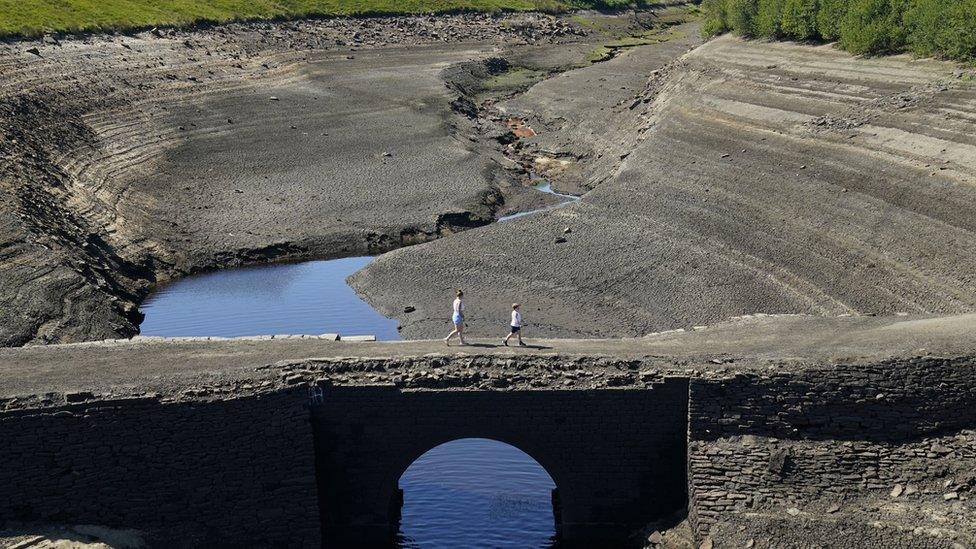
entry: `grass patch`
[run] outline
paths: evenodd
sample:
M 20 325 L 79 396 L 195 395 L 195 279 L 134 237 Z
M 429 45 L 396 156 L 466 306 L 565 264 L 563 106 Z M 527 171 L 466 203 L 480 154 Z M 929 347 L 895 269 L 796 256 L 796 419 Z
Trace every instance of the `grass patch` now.
M 522 67 L 514 67 L 509 70 L 502 73 L 490 76 L 481 83 L 481 91 L 479 99 L 483 99 L 489 97 L 503 96 L 523 91 L 546 78 L 548 72 Z
M 597 47 L 587 54 L 586 61 L 589 64 L 606 61 L 613 57 L 617 50 L 647 45 L 656 44 L 685 37 L 687 35 L 682 31 L 670 27 L 649 30 L 642 33 L 623 37 L 604 44 Z
M 199 23 L 219 23 L 232 21 L 321 16 L 378 15 L 429 13 L 445 13 L 463 11 L 533 11 L 556 12 L 580 8 L 614 8 L 654 3 L 646 0 L 352 0 L 0 0 L 0 36 L 30 37 L 49 32 L 113 31 L 161 26 L 178 26 Z
M 703 32 L 708 36 L 729 32 L 752 38 L 836 41 L 845 50 L 859 54 L 878 54 L 910 52 L 920 56 L 933 56 L 962 61 L 976 61 L 976 0 L 704 0 L 702 6 L 705 16 Z

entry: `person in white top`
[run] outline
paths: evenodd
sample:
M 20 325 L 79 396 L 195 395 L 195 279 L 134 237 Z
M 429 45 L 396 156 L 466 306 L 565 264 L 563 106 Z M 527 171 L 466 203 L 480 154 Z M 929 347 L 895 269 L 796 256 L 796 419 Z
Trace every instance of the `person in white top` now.
M 522 340 L 521 332 L 522 324 L 522 319 L 520 311 L 520 304 L 517 303 L 512 304 L 512 308 L 510 332 L 503 342 L 507 347 L 510 339 L 514 336 L 518 336 L 518 343 L 521 347 L 526 345 Z
M 453 308 L 452 321 L 454 325 L 454 329 L 444 340 L 447 345 L 450 346 L 450 339 L 456 334 L 458 337 L 461 345 L 466 345 L 463 334 L 464 326 L 464 314 L 463 291 L 458 289 L 456 293 L 456 298 L 453 303 Z

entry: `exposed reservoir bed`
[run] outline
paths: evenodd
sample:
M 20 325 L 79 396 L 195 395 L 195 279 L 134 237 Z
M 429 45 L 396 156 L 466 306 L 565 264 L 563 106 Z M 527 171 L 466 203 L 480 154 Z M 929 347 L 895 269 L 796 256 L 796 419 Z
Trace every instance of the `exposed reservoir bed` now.
M 371 262 L 373 257 L 354 257 L 339 259 L 227 269 L 185 278 L 159 288 L 140 307 L 146 317 L 140 328 L 142 335 L 169 337 L 233 337 L 280 334 L 312 334 L 335 333 L 342 335 L 375 335 L 378 340 L 400 340 L 397 321 L 386 317 L 371 307 L 346 282 L 347 278 Z M 579 197 L 557 193 L 544 181 L 532 187 L 537 191 L 563 197 L 564 201 L 553 206 L 522 212 L 499 218 L 500 223 L 561 207 L 578 201 Z

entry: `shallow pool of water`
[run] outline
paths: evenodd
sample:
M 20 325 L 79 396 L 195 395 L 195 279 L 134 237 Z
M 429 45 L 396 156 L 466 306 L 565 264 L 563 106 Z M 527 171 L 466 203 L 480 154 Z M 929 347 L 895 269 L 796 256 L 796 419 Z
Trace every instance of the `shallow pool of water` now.
M 414 549 L 473 547 L 510 548 L 548 548 L 554 546 L 555 526 L 551 495 L 555 486 L 550 476 L 533 458 L 513 446 L 488 439 L 460 439 L 436 447 L 417 459 L 401 477 L 400 484 L 404 497 L 397 547 Z
M 142 335 L 174 337 L 197 336 L 215 336 L 228 337 L 281 334 L 309 334 L 338 333 L 344 335 L 376 335 L 379 340 L 399 340 L 396 320 L 384 317 L 358 296 L 346 283 L 346 278 L 369 263 L 373 257 L 355 257 L 343 259 L 229 269 L 185 278 L 163 287 L 149 297 L 142 306 L 145 319 L 140 328 Z

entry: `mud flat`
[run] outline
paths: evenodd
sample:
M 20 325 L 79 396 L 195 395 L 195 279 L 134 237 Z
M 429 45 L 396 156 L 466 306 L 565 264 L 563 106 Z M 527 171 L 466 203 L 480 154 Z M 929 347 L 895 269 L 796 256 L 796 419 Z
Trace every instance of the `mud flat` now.
M 446 291 L 453 287 L 466 288 L 472 333 L 503 332 L 509 302 L 523 301 L 528 334 L 565 337 L 637 336 L 656 331 L 693 326 L 749 313 L 805 313 L 829 316 L 848 314 L 959 313 L 976 309 L 976 161 L 976 90 L 972 71 L 951 63 L 896 57 L 860 59 L 826 46 L 749 42 L 725 36 L 687 52 L 681 41 L 632 49 L 607 62 L 568 72 L 539 84 L 517 98 L 495 105 L 507 116 L 520 117 L 537 135 L 518 140 L 518 155 L 529 161 L 560 168 L 550 173 L 554 188 L 589 190 L 578 204 L 387 254 L 353 277 L 353 285 L 385 313 L 399 315 L 406 338 L 442 335 Z M 398 306 L 407 295 L 418 311 L 405 315 Z

